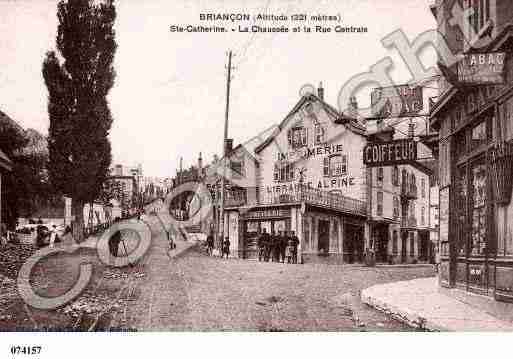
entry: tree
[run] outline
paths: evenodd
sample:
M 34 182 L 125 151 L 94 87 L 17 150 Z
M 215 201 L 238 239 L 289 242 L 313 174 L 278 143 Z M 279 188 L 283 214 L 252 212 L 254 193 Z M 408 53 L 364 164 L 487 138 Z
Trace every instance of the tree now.
M 108 137 L 112 122 L 107 96 L 114 83 L 115 73 L 113 67 L 113 61 L 116 48 L 114 25 L 116 14 L 113 0 L 101 2 L 90 0 L 61 0 L 57 5 L 58 26 L 56 39 L 58 54 L 54 51 L 48 52 L 44 61 L 42 72 L 48 91 L 48 109 L 50 121 L 49 134 L 49 178 L 54 188 L 72 198 L 73 213 L 75 217 L 74 235 L 77 240 L 82 240 L 84 227 L 83 212 L 84 204 L 93 202 L 100 195 L 103 185 L 107 178 L 111 159 L 111 147 Z

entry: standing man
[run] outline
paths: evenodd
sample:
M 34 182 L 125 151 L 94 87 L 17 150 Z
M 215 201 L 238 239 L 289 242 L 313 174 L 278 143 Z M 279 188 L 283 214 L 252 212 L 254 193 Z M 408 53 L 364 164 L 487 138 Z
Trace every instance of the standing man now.
M 266 244 L 268 240 L 268 235 L 266 229 L 267 228 L 263 228 L 263 232 L 259 235 L 258 240 L 258 245 L 259 249 L 258 260 L 260 261 L 265 260 Z
M 282 231 L 282 235 L 280 239 L 280 259 L 282 263 L 285 263 L 286 254 L 286 250 L 288 242 L 289 237 L 287 231 Z
M 225 239 L 222 246 L 222 259 L 226 253 L 226 258 L 228 259 L 230 252 L 230 242 L 228 237 L 225 237 Z
M 210 231 L 206 241 L 207 243 L 207 247 L 208 255 L 212 257 L 214 245 L 214 237 L 212 231 Z
M 295 231 L 291 231 L 292 252 L 292 262 L 293 264 L 297 264 L 298 260 L 298 252 L 299 240 L 297 236 L 295 235 Z

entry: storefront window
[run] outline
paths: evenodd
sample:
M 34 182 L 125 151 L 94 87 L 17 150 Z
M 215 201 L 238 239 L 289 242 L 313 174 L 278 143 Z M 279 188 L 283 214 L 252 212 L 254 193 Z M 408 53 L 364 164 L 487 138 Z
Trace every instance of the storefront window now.
M 397 196 L 394 196 L 393 201 L 393 214 L 395 218 L 399 217 L 399 200 Z
M 456 186 L 457 190 L 456 201 L 456 208 L 458 231 L 458 251 L 459 255 L 465 255 L 466 251 L 466 243 L 467 233 L 466 229 L 467 217 L 467 198 L 468 192 L 467 183 L 466 166 L 463 166 L 457 169 Z
M 480 161 L 472 166 L 471 170 L 472 180 L 472 221 L 471 240 L 472 244 L 471 253 L 473 255 L 484 255 L 486 248 L 486 199 L 487 195 L 486 186 L 487 174 L 486 169 L 486 165 Z
M 412 258 L 415 254 L 415 240 L 414 233 L 412 232 L 409 233 L 410 243 L 410 255 Z
M 398 236 L 397 231 L 394 230 L 392 236 L 392 251 L 395 256 L 398 252 Z

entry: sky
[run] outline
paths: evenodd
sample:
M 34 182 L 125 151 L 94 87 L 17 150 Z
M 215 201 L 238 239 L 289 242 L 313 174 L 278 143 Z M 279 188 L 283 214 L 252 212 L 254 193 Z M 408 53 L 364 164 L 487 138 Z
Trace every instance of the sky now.
M 280 122 L 298 101 L 300 88 L 306 84 L 318 85 L 322 81 L 327 102 L 336 106 L 338 93 L 346 81 L 356 74 L 368 71 L 371 66 L 388 55 L 394 60 L 394 70 L 390 73 L 396 83 L 408 82 L 411 77 L 397 52 L 385 48 L 380 41 L 385 36 L 400 28 L 411 39 L 437 25 L 429 9 L 432 0 L 310 0 L 300 1 L 278 0 L 172 0 L 118 0 L 115 29 L 118 47 L 115 57 L 116 82 L 108 97 L 114 120 L 110 135 L 114 163 L 127 165 L 142 164 L 144 175 L 166 177 L 175 175 L 181 156 L 185 167 L 196 163 L 200 151 L 205 162 L 211 161 L 215 153 L 220 154 L 222 148 L 226 93 L 226 70 L 228 49 L 234 52 L 231 88 L 228 136 L 237 144 Z M 47 92 L 41 72 L 45 52 L 55 49 L 57 22 L 55 0 L 0 0 L 0 109 L 25 128 L 34 128 L 46 135 L 48 131 Z M 211 25 L 199 20 L 199 14 L 216 12 L 284 14 L 331 15 L 341 14 L 344 25 L 367 26 L 367 34 L 311 33 L 173 33 L 169 31 L 170 25 Z M 426 67 L 433 65 L 436 57 L 428 49 L 421 58 Z M 369 92 L 364 91 L 356 97 L 361 107 L 370 101 Z M 239 24 L 217 22 L 230 28 Z M 267 26 L 278 26 L 270 21 Z

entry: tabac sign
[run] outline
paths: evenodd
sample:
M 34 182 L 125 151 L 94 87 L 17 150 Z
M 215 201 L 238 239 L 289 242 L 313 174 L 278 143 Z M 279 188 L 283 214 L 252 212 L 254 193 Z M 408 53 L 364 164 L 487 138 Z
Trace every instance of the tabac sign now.
M 363 156 L 364 164 L 371 167 L 394 165 L 399 164 L 410 163 L 417 160 L 417 143 L 412 139 L 403 139 L 392 141 L 371 143 L 365 146 Z
M 501 52 L 497 52 L 495 53 L 469 54 L 464 55 L 464 58 L 458 63 L 457 72 L 457 79 L 459 84 L 464 85 L 504 84 L 505 53 Z
M 374 89 L 371 94 L 371 104 L 373 116 L 380 118 L 401 117 L 408 117 L 418 115 L 423 109 L 423 91 L 422 87 L 412 87 L 409 85 L 400 85 L 391 87 L 379 88 Z

